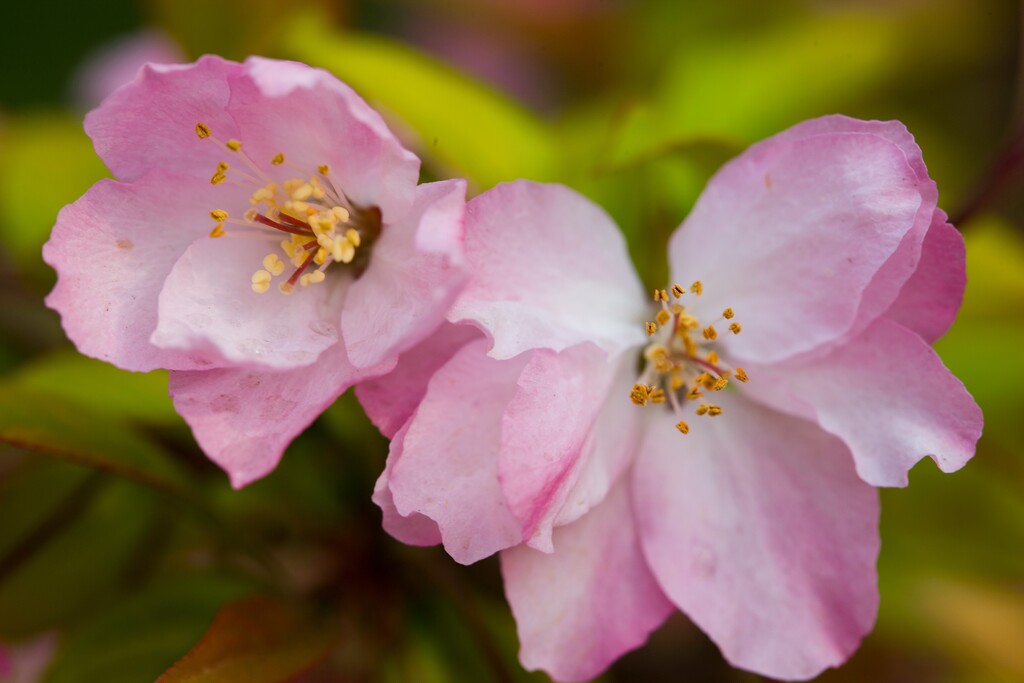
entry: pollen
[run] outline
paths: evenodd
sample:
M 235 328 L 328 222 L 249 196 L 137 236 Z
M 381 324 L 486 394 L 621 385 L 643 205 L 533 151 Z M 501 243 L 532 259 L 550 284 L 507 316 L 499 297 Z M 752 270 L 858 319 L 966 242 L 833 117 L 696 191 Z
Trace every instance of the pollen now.
M 742 382 L 747 382 L 749 378 L 746 372 L 740 367 L 736 367 L 734 372 L 736 379 Z
M 222 236 L 226 234 L 223 228 L 223 223 L 218 223 L 211 231 L 209 234 L 209 238 L 217 238 Z
M 225 144 L 226 147 L 232 151 L 238 151 L 242 148 L 242 143 L 236 139 L 229 139 Z
M 630 393 L 630 398 L 634 404 L 641 406 L 646 406 L 650 395 L 650 389 L 648 386 L 641 384 L 634 384 L 634 385 Z
M 216 185 L 226 181 L 227 178 L 225 173 L 219 170 L 212 175 L 210 180 L 211 184 Z
M 285 157 L 283 153 L 278 153 L 273 157 L 271 161 L 272 165 L 282 165 L 285 161 Z
M 659 302 L 669 302 L 668 293 L 663 289 L 655 289 L 654 292 L 654 301 Z
M 732 308 L 727 308 L 723 311 L 722 316 L 726 319 L 732 319 L 734 316 L 734 312 Z
M 682 297 L 686 290 L 682 286 L 678 284 L 672 284 L 671 291 L 674 297 L 677 299 Z
M 656 389 L 651 391 L 649 395 L 649 399 L 651 403 L 656 404 L 665 403 L 665 392 L 661 389 Z
M 195 132 L 200 139 L 205 139 L 210 137 L 211 131 L 209 127 L 205 124 L 201 122 L 197 122 L 195 128 Z
M 707 327 L 702 331 L 704 339 L 711 341 L 717 339 L 717 332 L 712 324 Z
M 720 406 L 714 405 L 709 405 L 707 412 L 709 416 L 714 417 L 718 416 L 722 414 L 722 410 Z
M 729 325 L 729 329 L 734 335 L 738 335 L 742 329 L 742 326 L 739 324 L 734 322 Z
M 709 411 L 709 404 L 701 404 L 696 408 L 695 413 L 699 416 L 706 415 Z
M 265 270 L 270 272 L 273 276 L 279 276 L 284 272 L 285 266 L 284 262 L 274 253 L 272 253 L 265 256 L 262 261 L 262 264 Z
M 328 176 L 330 172 L 330 166 L 327 164 L 322 164 L 317 167 L 319 173 L 323 176 Z
M 724 377 L 719 377 L 710 388 L 714 391 L 720 391 L 724 389 L 728 384 L 728 380 Z
M 707 362 L 713 365 L 717 365 L 720 360 L 719 355 L 714 351 L 712 351 L 707 354 L 706 358 Z
M 667 325 L 671 318 L 671 314 L 667 310 L 663 309 L 656 314 L 655 320 L 658 324 L 662 326 Z
M 689 434 L 689 428 L 688 424 L 684 421 L 680 420 L 675 425 L 678 431 L 684 434 Z
M 692 283 L 691 288 L 691 292 L 699 296 L 703 293 L 703 283 L 699 280 L 697 280 Z
M 229 218 L 229 214 L 225 211 L 221 209 L 216 209 L 209 212 L 211 218 L 219 223 L 223 223 Z
M 653 336 L 657 331 L 657 327 L 656 323 L 650 322 L 645 323 L 646 332 L 648 336 Z
M 251 276 L 251 287 L 253 292 L 260 294 L 267 292 L 269 289 L 272 277 L 271 273 L 265 270 L 258 270 Z

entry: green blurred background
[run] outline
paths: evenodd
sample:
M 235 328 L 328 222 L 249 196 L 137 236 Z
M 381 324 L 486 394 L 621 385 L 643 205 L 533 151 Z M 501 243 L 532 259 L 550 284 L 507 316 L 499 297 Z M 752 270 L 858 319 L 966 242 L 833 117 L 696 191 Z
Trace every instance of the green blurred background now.
M 910 488 L 883 493 L 881 608 L 877 627 L 845 668 L 822 675 L 820 681 L 1024 682 L 1024 162 L 1024 89 L 1021 6 L 1009 0 L 780 0 L 772 3 L 597 0 L 413 0 L 314 2 L 275 0 L 114 0 L 101 3 L 63 2 L 13 9 L 0 48 L 0 539 L 0 639 L 26 666 L 38 661 L 47 683 L 152 681 L 191 650 L 161 681 L 544 681 L 518 667 L 515 636 L 494 558 L 469 568 L 457 567 L 439 549 L 407 549 L 385 535 L 369 496 L 387 448 L 347 394 L 292 446 L 276 473 L 238 493 L 202 455 L 166 397 L 165 374 L 132 375 L 77 355 L 41 301 L 55 279 L 38 255 L 59 210 L 107 173 L 80 128 L 84 112 L 142 58 L 185 61 L 210 51 L 236 59 L 252 54 L 298 59 L 331 70 L 365 96 L 424 161 L 423 179 L 466 176 L 474 193 L 517 177 L 564 182 L 591 196 L 616 217 L 649 286 L 664 282 L 664 245 L 715 168 L 749 144 L 811 116 L 839 112 L 862 118 L 900 119 L 914 132 L 940 190 L 940 205 L 955 218 L 967 241 L 969 284 L 959 320 L 937 349 L 982 405 L 987 423 L 977 456 L 962 472 L 942 476 L 928 460 L 913 470 Z M 641 649 L 621 659 L 602 681 L 758 681 L 727 666 L 709 640 L 678 614 Z

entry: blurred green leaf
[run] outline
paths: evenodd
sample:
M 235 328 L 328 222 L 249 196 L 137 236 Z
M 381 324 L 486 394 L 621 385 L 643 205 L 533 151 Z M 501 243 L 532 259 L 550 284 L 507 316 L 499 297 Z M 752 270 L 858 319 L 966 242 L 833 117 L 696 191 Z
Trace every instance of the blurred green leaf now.
M 326 69 L 350 85 L 376 106 L 395 117 L 418 137 L 417 151 L 423 156 L 438 163 L 455 175 L 467 177 L 482 190 L 501 182 L 523 177 L 540 181 L 552 178 L 556 156 L 552 131 L 522 107 L 499 93 L 416 51 L 386 38 L 357 34 L 332 32 L 323 18 L 315 14 L 304 14 L 282 32 L 280 48 L 286 55 Z M 399 134 L 407 131 L 399 125 Z
M 185 478 L 176 463 L 157 447 L 125 425 L 96 413 L 84 405 L 16 386 L 6 385 L 0 391 L 0 441 L 33 451 L 57 457 L 123 476 L 171 492 L 181 492 L 185 487 Z
M 81 118 L 65 114 L 42 113 L 37 115 L 12 118 L 5 121 L 0 141 L 0 208 L 0 239 L 21 270 L 45 272 L 41 263 L 41 247 L 48 237 L 59 210 L 79 197 L 95 182 L 107 175 L 106 169 L 94 152 L 91 142 L 83 131 Z
M 123 418 L 158 424 L 179 424 L 180 420 L 168 395 L 166 370 L 143 373 L 128 372 L 101 361 L 85 357 L 67 349 L 36 358 L 3 380 L 19 387 L 87 405 L 93 411 L 106 417 Z
M 70 466 L 60 461 L 46 458 L 25 457 L 13 470 L 0 478 L 0 519 L 3 523 L 3 532 L 0 536 L 0 558 L 8 556 L 16 546 L 25 542 L 27 537 L 44 525 L 57 507 L 83 485 L 90 475 L 90 471 L 84 467 Z
M 236 579 L 207 575 L 166 577 L 139 592 L 125 596 L 106 604 L 66 634 L 42 683 L 92 683 L 98 681 L 153 681 L 179 658 L 206 630 L 221 605 L 251 590 L 249 585 Z
M 59 525 L 42 533 L 34 547 L 20 547 L 17 557 L 4 556 L 0 573 L 0 636 L 14 638 L 26 636 L 70 622 L 82 614 L 102 606 L 111 592 L 126 576 L 154 517 L 154 500 L 147 490 L 116 479 L 92 479 L 52 511 L 51 519 Z
M 222 608 L 210 628 L 193 649 L 158 679 L 158 683 L 233 683 L 239 681 L 250 683 L 278 683 L 291 679 L 309 669 L 326 656 L 341 635 L 332 624 L 312 618 L 306 611 L 284 600 L 267 596 L 256 596 L 237 601 Z

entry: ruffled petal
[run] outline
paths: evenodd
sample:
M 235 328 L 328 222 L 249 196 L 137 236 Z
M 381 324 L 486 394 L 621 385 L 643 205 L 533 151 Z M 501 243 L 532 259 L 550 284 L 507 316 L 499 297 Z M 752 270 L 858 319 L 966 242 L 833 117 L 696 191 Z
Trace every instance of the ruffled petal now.
M 722 417 L 699 418 L 685 437 L 678 434 L 669 415 L 653 424 L 637 462 L 632 493 L 641 545 L 654 575 L 669 598 L 711 637 L 731 664 L 772 678 L 805 680 L 847 659 L 874 623 L 878 601 L 875 563 L 879 549 L 877 492 L 858 478 L 844 444 L 808 422 L 779 414 L 725 391 L 721 397 Z
M 963 237 L 948 221 L 945 213 L 938 209 L 923 244 L 920 259 L 914 273 L 899 292 L 899 296 L 886 313 L 887 317 L 914 331 L 929 343 L 933 343 L 943 335 L 952 324 L 962 301 L 966 282 L 966 257 Z
M 555 530 L 555 551 L 549 555 L 522 545 L 502 552 L 501 563 L 507 597 L 516 620 L 521 645 L 520 658 L 527 670 L 543 669 L 559 682 L 590 680 L 599 674 L 621 655 L 643 644 L 651 632 L 674 610 L 651 574 L 640 551 L 630 508 L 628 486 L 621 482 L 602 503 L 571 525 Z
M 547 348 L 557 351 L 588 340 L 613 353 L 643 341 L 644 294 L 630 261 L 622 235 L 608 215 L 585 197 L 563 186 L 518 181 L 501 185 L 473 199 L 466 208 L 466 251 L 471 277 L 464 293 L 458 298 L 448 318 L 453 321 L 471 321 L 489 332 L 494 341 L 490 356 L 507 359 L 531 348 Z
M 230 363 L 260 365 L 277 369 L 295 368 L 313 363 L 322 352 L 339 342 L 340 309 L 352 276 L 342 272 L 329 272 L 324 283 L 298 288 L 290 295 L 279 292 L 274 284 L 267 293 L 259 294 L 252 291 L 250 276 L 262 267 L 262 259 L 269 254 L 281 254 L 275 236 L 233 236 L 229 234 L 219 238 L 194 241 L 173 267 L 159 296 L 159 321 L 151 339 L 155 345 L 170 349 L 188 349 L 204 345 L 214 346 Z M 287 270 L 277 282 L 283 281 L 291 273 Z
M 275 468 L 288 444 L 350 386 L 372 372 L 383 373 L 391 369 L 385 366 L 371 370 L 357 370 L 348 362 L 338 345 L 323 355 L 321 363 L 293 370 L 277 371 L 237 368 L 190 372 L 170 372 L 169 389 L 177 411 L 191 427 L 196 440 L 207 456 L 227 472 L 234 487 L 240 488 L 264 476 Z
M 959 469 L 973 456 L 983 423 L 981 411 L 960 381 L 947 370 L 938 356 L 917 334 L 886 318 L 876 321 L 858 337 L 823 358 L 800 364 L 788 364 L 771 368 L 771 372 L 795 396 L 814 411 L 822 428 L 841 438 L 853 453 L 858 473 L 864 481 L 875 486 L 906 486 L 910 468 L 925 456 L 930 456 L 942 471 L 949 472 Z
M 376 482 L 371 500 L 382 510 L 382 526 L 388 533 L 401 542 L 416 546 L 427 546 L 440 544 L 442 540 L 440 530 L 435 522 L 426 516 L 416 513 L 406 516 L 401 515 L 395 506 L 390 487 L 390 477 L 394 464 L 400 459 L 407 427 L 404 427 L 393 436 L 385 469 Z
M 58 282 L 46 304 L 60 313 L 65 331 L 81 352 L 132 371 L 148 371 L 158 368 L 197 369 L 217 364 L 220 358 L 212 349 L 195 346 L 167 350 L 149 342 L 158 322 L 158 296 L 176 262 L 194 241 L 214 242 L 205 238 L 213 226 L 208 210 L 221 205 L 215 203 L 216 188 L 185 176 L 154 170 L 132 184 L 105 180 L 94 185 L 82 198 L 61 210 L 49 241 L 43 248 L 43 259 L 58 272 Z
M 524 542 L 550 553 L 552 529 L 555 519 L 579 477 L 585 447 L 615 374 L 617 363 L 594 344 L 584 343 L 557 353 L 546 349 L 535 351 L 519 376 L 515 394 L 505 410 L 502 420 L 498 475 L 509 507 L 522 526 Z M 623 394 L 620 398 L 624 412 L 632 408 Z
M 341 323 L 349 358 L 357 366 L 372 365 L 392 359 L 430 334 L 444 319 L 452 302 L 465 280 L 462 245 L 465 204 L 465 180 L 455 180 L 419 185 L 413 208 L 399 221 L 385 227 L 373 250 L 369 268 L 350 286 Z
M 386 438 L 394 438 L 399 429 L 411 418 L 426 392 L 429 381 L 438 370 L 449 361 L 456 352 L 470 341 L 482 338 L 481 332 L 473 326 L 444 323 L 433 335 L 400 356 L 397 365 L 390 373 L 360 383 L 355 390 L 360 403 L 370 419 Z
M 845 120 L 842 131 L 818 130 L 806 125 L 759 143 L 722 168 L 711 180 L 687 220 L 670 241 L 670 257 L 674 279 L 684 284 L 700 278 L 704 285 L 704 297 L 687 296 L 684 303 L 703 320 L 715 320 L 725 307 L 732 307 L 743 326 L 743 334 L 720 341 L 733 357 L 759 362 L 772 362 L 813 349 L 843 335 L 856 321 L 863 296 L 883 266 L 894 256 L 904 239 L 923 219 L 922 238 L 934 207 L 934 185 L 904 150 L 907 140 L 878 132 L 881 124 Z M 913 270 L 913 263 L 887 269 L 873 296 L 883 302 L 888 291 L 893 297 Z M 881 314 L 892 300 L 891 296 L 876 312 Z
M 498 459 L 502 414 L 514 395 L 517 379 L 529 359 L 529 354 L 503 362 L 486 356 L 487 340 L 479 340 L 462 347 L 449 362 L 431 378 L 427 390 L 406 431 L 401 453 L 390 474 L 390 487 L 396 509 L 403 517 L 419 513 L 435 521 L 440 528 L 446 550 L 458 563 L 469 564 L 520 542 L 522 535 L 521 527 L 505 501 L 498 479 Z

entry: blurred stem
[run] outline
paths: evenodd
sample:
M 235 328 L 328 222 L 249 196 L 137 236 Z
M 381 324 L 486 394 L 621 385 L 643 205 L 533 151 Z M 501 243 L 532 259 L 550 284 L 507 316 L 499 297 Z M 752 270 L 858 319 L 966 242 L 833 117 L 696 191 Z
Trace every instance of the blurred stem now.
M 1024 123 L 1020 123 L 1007 144 L 993 162 L 970 198 L 952 218 L 953 225 L 962 226 L 972 217 L 985 209 L 995 201 L 1018 180 L 1024 168 Z

